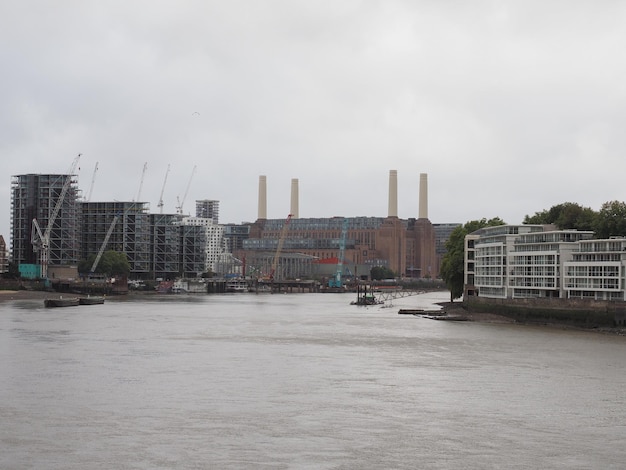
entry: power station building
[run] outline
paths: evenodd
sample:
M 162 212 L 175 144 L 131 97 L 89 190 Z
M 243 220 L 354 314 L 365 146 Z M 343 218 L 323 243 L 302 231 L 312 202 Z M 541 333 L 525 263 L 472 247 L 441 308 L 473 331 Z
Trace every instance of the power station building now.
M 243 240 L 242 248 L 234 251 L 235 258 L 246 259 L 250 269 L 265 270 L 257 264 L 267 264 L 267 259 L 276 252 L 282 237 L 281 257 L 296 253 L 316 260 L 337 259 L 342 258 L 343 264 L 356 267 L 356 276 L 367 276 L 372 267 L 385 266 L 398 275 L 416 278 L 433 278 L 439 275 L 439 264 L 435 248 L 435 229 L 428 218 L 427 185 L 427 174 L 420 174 L 418 218 L 399 219 L 397 211 L 397 170 L 391 170 L 389 174 L 389 208 L 387 217 L 357 217 L 299 218 L 298 180 L 293 178 L 291 186 L 291 216 L 287 219 L 267 219 L 267 181 L 266 176 L 259 176 L 258 220 L 251 225 L 248 238 Z

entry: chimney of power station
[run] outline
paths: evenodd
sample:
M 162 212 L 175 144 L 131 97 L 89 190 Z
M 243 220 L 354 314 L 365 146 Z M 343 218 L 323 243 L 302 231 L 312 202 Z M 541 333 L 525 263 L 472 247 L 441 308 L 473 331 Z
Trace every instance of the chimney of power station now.
M 420 173 L 419 198 L 419 208 L 418 219 L 428 219 L 428 188 L 427 173 Z
M 258 201 L 258 219 L 267 219 L 267 184 L 265 175 L 259 176 Z
M 292 217 L 297 219 L 299 216 L 299 181 L 296 177 L 291 180 L 291 208 L 290 213 Z
M 390 170 L 389 175 L 389 188 L 388 211 L 388 217 L 397 217 L 398 215 L 397 187 L 397 170 Z

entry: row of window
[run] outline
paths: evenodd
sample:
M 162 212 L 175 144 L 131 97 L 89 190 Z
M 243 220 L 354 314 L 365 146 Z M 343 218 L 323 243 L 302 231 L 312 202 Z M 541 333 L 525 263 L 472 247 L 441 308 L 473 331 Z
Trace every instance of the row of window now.
M 580 278 L 569 278 L 565 280 L 565 285 L 566 289 L 603 289 L 618 290 L 623 289 L 623 283 L 620 283 L 620 279 L 616 278 L 602 278 L 598 279 Z

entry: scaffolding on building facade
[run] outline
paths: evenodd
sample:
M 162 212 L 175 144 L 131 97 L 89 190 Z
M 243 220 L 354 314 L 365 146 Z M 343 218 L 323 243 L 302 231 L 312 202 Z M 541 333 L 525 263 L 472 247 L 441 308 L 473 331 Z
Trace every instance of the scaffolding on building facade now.
M 180 231 L 181 235 L 180 242 L 181 269 L 183 277 L 189 278 L 200 277 L 203 273 L 207 272 L 207 252 L 206 248 L 207 242 L 207 232 L 205 226 L 187 225 L 180 225 Z
M 80 252 L 80 242 L 78 236 L 78 229 L 80 222 L 78 201 L 80 192 L 78 188 L 76 175 L 62 174 L 27 174 L 12 176 L 11 191 L 11 253 L 16 264 L 39 264 L 41 259 L 31 241 L 33 237 L 33 220 L 37 220 L 37 224 L 44 230 L 50 228 L 49 251 L 47 255 L 47 264 L 54 266 L 64 266 L 77 264 Z M 62 200 L 56 217 L 49 228 L 50 220 L 62 194 L 69 177 L 69 185 Z
M 86 259 L 99 252 L 115 216 L 119 217 L 110 235 L 106 249 L 125 253 L 129 262 L 131 270 L 130 276 L 138 279 L 147 278 L 150 272 L 151 253 L 150 240 L 150 217 L 147 211 L 147 203 L 113 201 L 115 202 L 82 202 L 82 218 L 81 222 L 82 230 L 81 247 L 82 258 Z
M 180 222 L 182 216 L 178 214 L 150 214 L 152 256 L 152 266 L 153 278 L 172 279 L 179 276 L 182 271 L 181 266 L 181 259 L 180 255 L 181 251 Z

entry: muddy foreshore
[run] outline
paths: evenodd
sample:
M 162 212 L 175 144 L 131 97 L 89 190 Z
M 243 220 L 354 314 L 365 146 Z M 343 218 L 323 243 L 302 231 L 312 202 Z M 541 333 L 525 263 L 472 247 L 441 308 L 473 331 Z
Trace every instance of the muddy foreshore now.
M 622 327 L 585 327 L 572 325 L 567 323 L 551 322 L 547 321 L 543 322 L 522 322 L 504 315 L 481 312 L 472 312 L 467 310 L 461 301 L 457 302 L 443 302 L 436 304 L 441 306 L 445 314 L 437 318 L 439 320 L 444 320 L 456 321 L 460 320 L 471 321 L 486 323 L 500 323 L 519 324 L 537 326 L 543 326 L 553 328 L 593 332 L 626 336 L 626 328 Z

